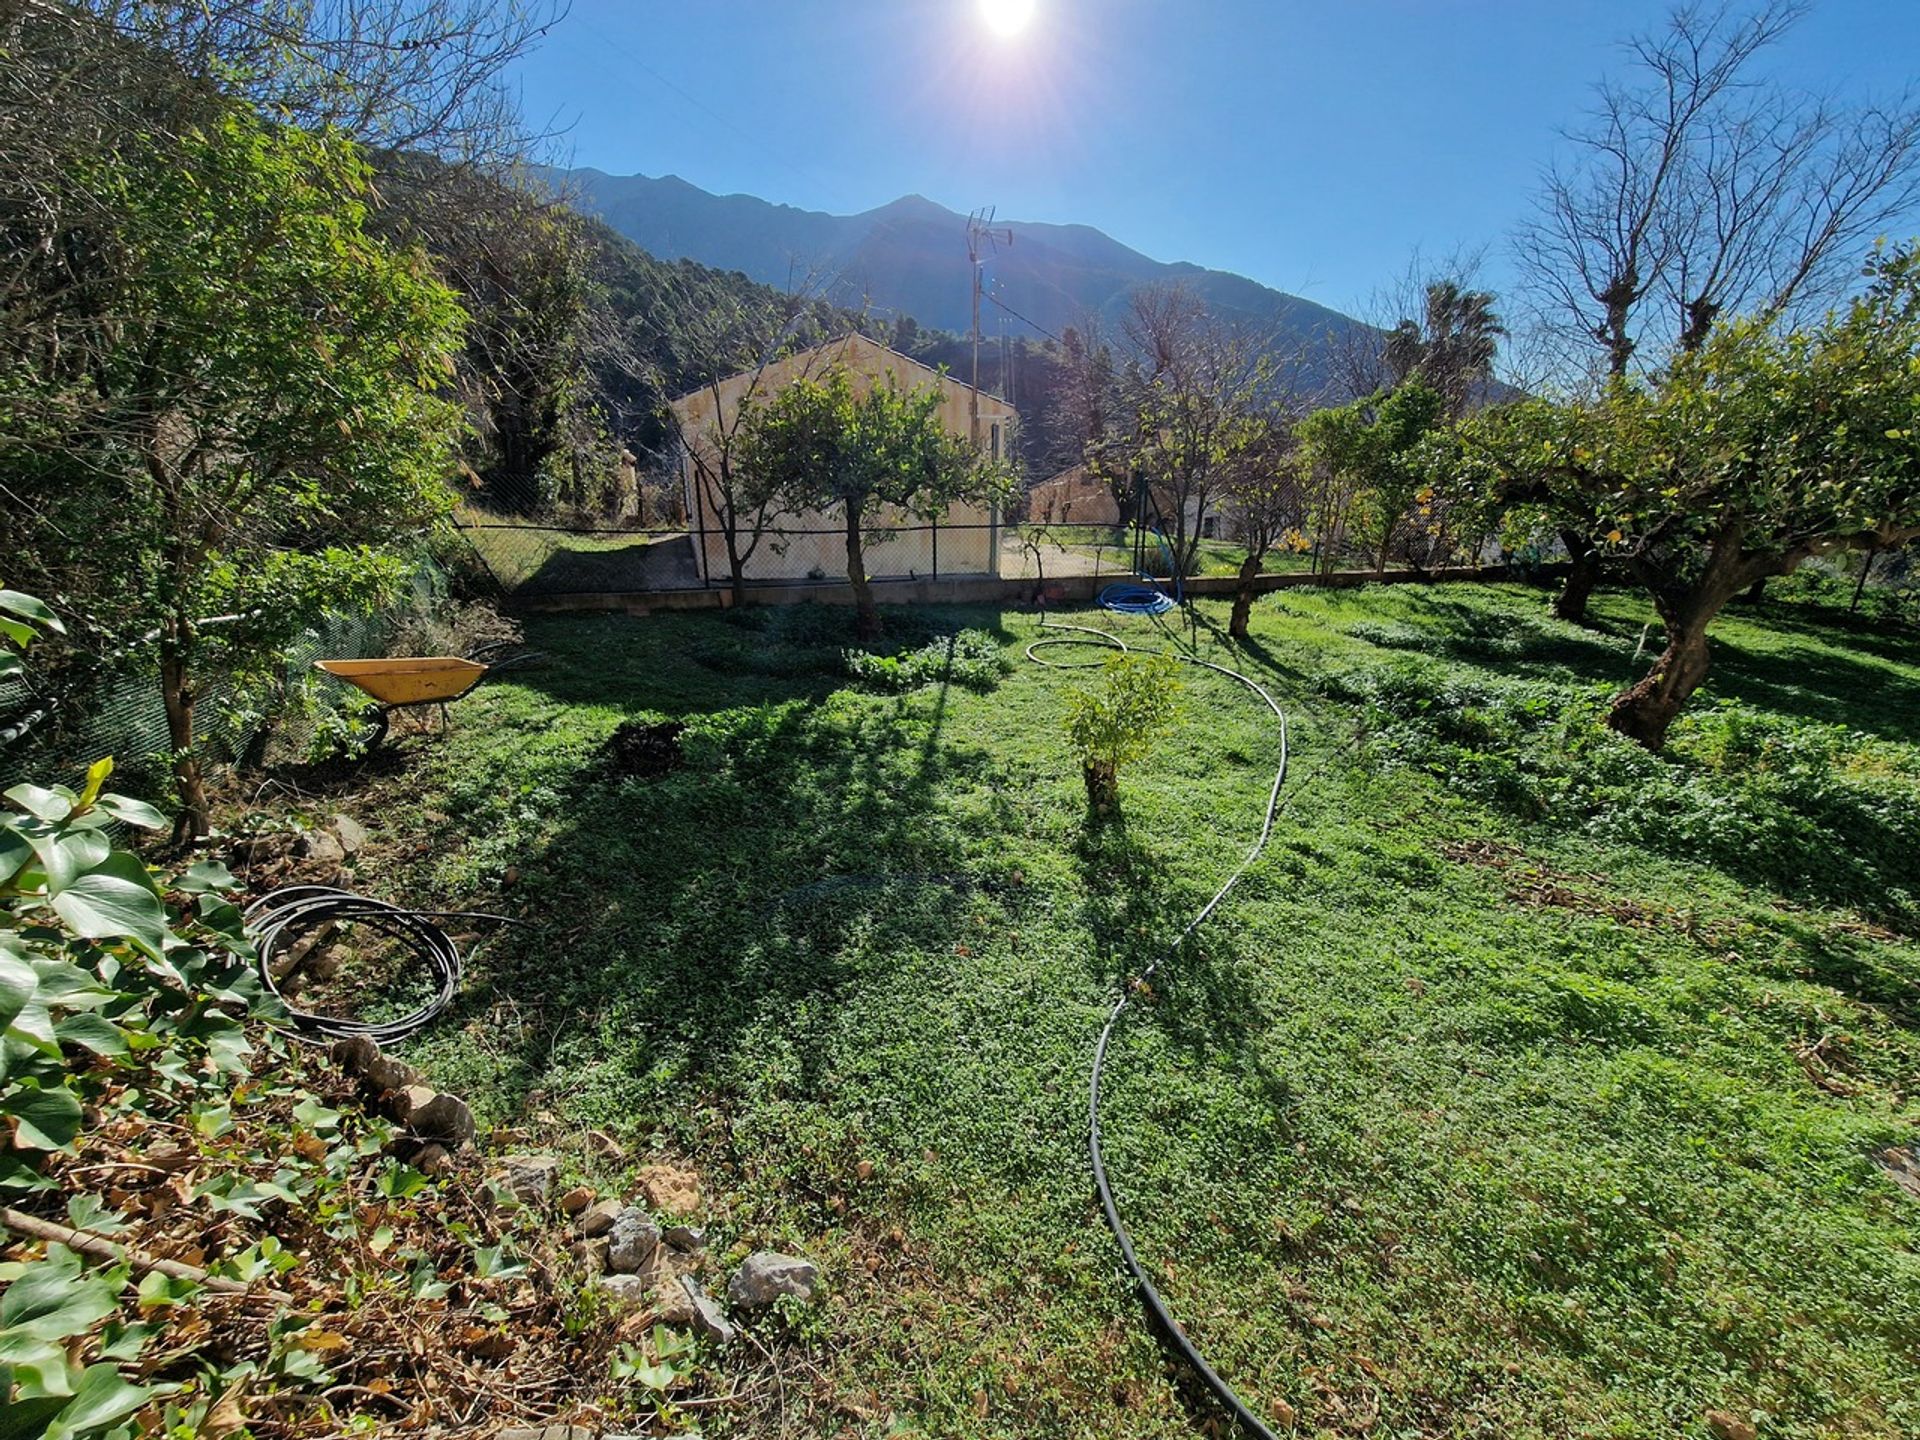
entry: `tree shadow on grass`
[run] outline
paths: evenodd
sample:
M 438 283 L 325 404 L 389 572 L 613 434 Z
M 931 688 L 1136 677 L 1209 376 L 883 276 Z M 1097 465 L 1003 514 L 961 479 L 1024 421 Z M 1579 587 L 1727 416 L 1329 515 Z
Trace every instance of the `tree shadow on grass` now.
M 570 782 L 542 803 L 559 821 L 524 861 L 513 899 L 531 925 L 493 948 L 464 991 L 459 1011 L 471 1023 L 501 1004 L 533 1004 L 548 1018 L 494 1049 L 504 1062 L 503 1099 L 518 1100 L 550 1073 L 588 1059 L 647 1076 L 650 1086 L 725 1070 L 756 1025 L 784 1011 L 782 1044 L 793 1047 L 801 1087 L 823 1086 L 824 1048 L 806 1032 L 831 1020 L 831 997 L 890 956 L 925 952 L 961 931 L 974 888 L 966 852 L 940 801 L 942 793 L 987 785 L 990 756 L 954 746 L 943 734 L 950 696 L 944 683 L 876 704 L 833 705 L 830 696 L 851 683 L 835 671 L 797 664 L 728 673 L 709 664 L 684 641 L 726 642 L 709 616 L 702 625 L 649 632 L 644 658 L 619 653 L 620 627 L 535 627 L 556 663 L 514 678 L 561 702 L 684 719 L 683 766 L 650 781 L 616 775 L 600 749 L 581 757 Z M 814 617 L 740 630 L 758 653 L 769 630 L 790 624 L 802 651 L 832 624 Z
M 1715 692 L 1782 714 L 1844 726 L 1910 744 L 1920 743 L 1920 684 L 1879 665 L 1866 664 L 1836 652 L 1811 645 L 1792 645 L 1773 651 L 1763 651 L 1726 639 L 1715 641 L 1716 662 L 1708 682 Z M 1884 656 L 1911 665 L 1920 662 L 1920 645 L 1915 645 L 1903 656 Z

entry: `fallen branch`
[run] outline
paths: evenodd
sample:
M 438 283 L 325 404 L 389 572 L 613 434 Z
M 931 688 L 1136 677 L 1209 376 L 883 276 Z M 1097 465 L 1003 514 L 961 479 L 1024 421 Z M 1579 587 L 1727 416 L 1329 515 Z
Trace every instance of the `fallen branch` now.
M 116 1262 L 125 1261 L 137 1272 L 154 1272 L 201 1285 L 217 1293 L 265 1297 L 288 1307 L 297 1303 L 292 1295 L 274 1289 L 258 1289 L 247 1283 L 214 1276 L 201 1267 L 182 1262 L 146 1255 L 91 1232 L 49 1222 L 8 1207 L 0 1207 L 0 1224 L 23 1235 L 49 1243 L 62 1244 L 75 1251 Z

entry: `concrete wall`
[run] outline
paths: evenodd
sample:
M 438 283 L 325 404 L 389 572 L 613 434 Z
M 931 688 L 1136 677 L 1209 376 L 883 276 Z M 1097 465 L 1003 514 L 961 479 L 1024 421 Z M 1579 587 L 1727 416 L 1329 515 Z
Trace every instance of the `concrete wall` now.
M 850 335 L 682 397 L 672 405 L 691 446 L 702 449 L 712 469 L 713 435 L 735 424 L 742 403 L 767 404 L 783 387 L 840 366 L 849 373 L 856 393 L 863 394 L 888 377 L 904 391 L 936 387 L 941 395 L 938 416 L 951 434 L 966 437 L 971 429 L 970 388 L 862 335 Z M 770 528 L 798 533 L 766 536 L 746 565 L 746 578 L 758 581 L 845 576 L 844 519 L 836 510 L 780 511 L 770 517 Z M 932 542 L 923 522 L 886 506 L 867 520 L 865 529 L 899 529 L 894 539 L 869 542 L 863 556 L 871 578 L 926 576 L 935 568 Z M 938 572 L 998 574 L 998 551 L 989 507 L 957 504 L 943 517 L 938 544 Z M 723 583 L 729 576 L 725 539 L 715 528 L 718 501 L 690 458 L 682 456 L 681 475 L 701 578 Z M 979 398 L 981 448 L 1006 454 L 1017 412 L 1005 401 L 982 392 Z M 698 539 L 704 516 L 705 544 Z

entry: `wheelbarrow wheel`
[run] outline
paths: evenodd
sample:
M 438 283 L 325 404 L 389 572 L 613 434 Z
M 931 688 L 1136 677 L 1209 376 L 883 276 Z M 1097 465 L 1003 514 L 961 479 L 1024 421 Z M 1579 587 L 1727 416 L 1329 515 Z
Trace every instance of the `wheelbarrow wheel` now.
M 388 734 L 391 715 L 391 707 L 379 706 L 373 713 L 369 723 L 369 734 L 362 751 L 363 756 L 371 754 L 383 743 Z

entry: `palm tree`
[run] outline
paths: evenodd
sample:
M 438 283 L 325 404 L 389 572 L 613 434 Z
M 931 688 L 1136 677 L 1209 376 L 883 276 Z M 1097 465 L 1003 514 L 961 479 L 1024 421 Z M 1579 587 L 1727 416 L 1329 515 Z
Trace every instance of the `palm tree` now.
M 1491 292 L 1466 290 L 1453 280 L 1436 280 L 1425 288 L 1425 314 L 1421 321 L 1403 318 L 1386 337 L 1383 355 L 1394 387 L 1416 374 L 1443 395 L 1449 414 L 1456 418 L 1467 410 L 1478 387 L 1491 377 L 1500 337 L 1508 333 L 1494 308 L 1494 297 Z

